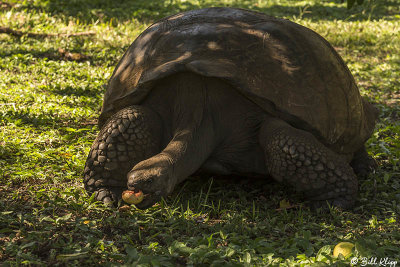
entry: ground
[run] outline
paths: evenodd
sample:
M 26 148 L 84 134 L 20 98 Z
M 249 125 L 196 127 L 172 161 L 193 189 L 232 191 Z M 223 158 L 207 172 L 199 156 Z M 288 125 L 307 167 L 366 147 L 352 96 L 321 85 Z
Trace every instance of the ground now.
M 15 37 L 8 34 L 0 34 L 0 261 L 4 266 L 26 264 L 50 266 L 57 265 L 140 264 L 144 266 L 211 265 L 298 265 L 303 266 L 313 263 L 347 265 L 354 256 L 362 263 L 366 259 L 385 259 L 400 264 L 400 40 L 400 10 L 397 0 L 365 1 L 364 5 L 348 10 L 345 3 L 338 1 L 308 0 L 304 1 L 284 0 L 259 1 L 211 0 L 188 1 L 182 0 L 123 1 L 101 0 L 37 0 L 15 1 L 0 2 L 0 25 L 25 32 L 50 34 L 46 36 L 29 36 Z M 126 211 L 119 211 L 94 201 L 83 189 L 82 174 L 87 153 L 98 131 L 96 124 L 106 83 L 119 59 L 138 34 L 157 19 L 181 11 L 210 6 L 232 6 L 246 8 L 289 19 L 314 30 L 327 39 L 344 59 L 354 76 L 362 94 L 380 110 L 380 120 L 373 135 L 367 144 L 368 153 L 375 157 L 379 166 L 376 172 L 360 180 L 360 193 L 355 209 L 346 212 L 331 208 L 328 212 L 313 212 L 302 206 L 301 198 L 283 186 L 263 179 L 241 179 L 237 177 L 192 177 L 175 191 L 172 195 L 150 209 L 143 211 L 132 208 Z M 333 246 L 342 241 L 355 243 L 355 250 L 347 259 L 332 257 Z M 85 32 L 82 36 L 67 36 L 65 34 Z

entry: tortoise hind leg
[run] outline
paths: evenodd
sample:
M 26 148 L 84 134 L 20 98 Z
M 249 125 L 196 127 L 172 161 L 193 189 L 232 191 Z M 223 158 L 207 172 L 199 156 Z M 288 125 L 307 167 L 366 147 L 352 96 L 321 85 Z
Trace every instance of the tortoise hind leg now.
M 111 117 L 103 127 L 97 137 L 92 146 L 87 159 L 84 174 L 84 185 L 86 190 L 90 193 L 96 193 L 96 199 L 105 203 L 114 202 L 115 205 L 120 198 L 122 191 L 126 188 L 127 178 L 127 174 L 135 164 L 152 156 L 159 152 L 160 142 L 161 142 L 160 129 L 161 122 L 156 113 L 149 109 L 142 106 L 130 106 L 118 112 Z
M 311 206 L 315 208 L 326 207 L 326 203 L 346 209 L 351 208 L 354 204 L 356 198 L 358 187 L 357 179 L 352 169 L 345 158 L 335 153 L 326 147 L 321 143 L 310 133 L 293 127 L 281 120 L 273 118 L 269 118 L 263 124 L 260 131 L 260 143 L 264 150 L 267 167 L 271 175 L 277 180 L 294 186 L 296 190 L 304 193 L 307 199 L 311 201 Z
M 361 177 L 365 177 L 375 169 L 377 168 L 377 164 L 374 158 L 370 157 L 367 152 L 365 146 L 362 146 L 362 148 L 355 152 L 352 160 L 350 164 L 354 171 L 357 176 Z

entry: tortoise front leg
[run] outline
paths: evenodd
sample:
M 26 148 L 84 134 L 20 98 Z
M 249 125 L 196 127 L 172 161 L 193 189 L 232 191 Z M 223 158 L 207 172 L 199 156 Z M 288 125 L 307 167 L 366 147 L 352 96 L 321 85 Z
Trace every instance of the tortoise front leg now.
M 326 206 L 327 201 L 331 205 L 340 207 L 346 209 L 353 207 L 356 199 L 358 188 L 358 184 L 357 179 L 351 167 L 345 158 L 335 153 L 326 147 L 321 143 L 310 133 L 293 127 L 281 120 L 273 118 L 269 118 L 263 124 L 260 131 L 260 143 L 264 149 L 267 167 L 271 175 L 278 181 L 287 183 L 295 187 L 299 191 L 303 192 L 307 199 L 311 200 L 311 206 L 316 208 Z
M 121 197 L 122 190 L 126 189 L 127 175 L 134 165 L 141 161 L 151 157 L 160 151 L 161 135 L 161 121 L 157 114 L 151 110 L 142 106 L 130 106 L 114 114 L 107 122 L 101 130 L 93 144 L 88 156 L 84 172 L 84 181 L 85 189 L 90 193 L 96 192 L 96 199 L 105 203 L 113 202 L 116 203 Z

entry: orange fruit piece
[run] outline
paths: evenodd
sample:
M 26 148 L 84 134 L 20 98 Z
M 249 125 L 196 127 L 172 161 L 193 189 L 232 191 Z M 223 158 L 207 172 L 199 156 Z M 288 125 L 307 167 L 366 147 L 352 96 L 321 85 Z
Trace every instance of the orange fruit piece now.
M 134 191 L 128 190 L 126 190 L 122 192 L 122 197 L 123 201 L 129 204 L 136 204 L 141 203 L 144 197 L 143 192 L 140 190 Z

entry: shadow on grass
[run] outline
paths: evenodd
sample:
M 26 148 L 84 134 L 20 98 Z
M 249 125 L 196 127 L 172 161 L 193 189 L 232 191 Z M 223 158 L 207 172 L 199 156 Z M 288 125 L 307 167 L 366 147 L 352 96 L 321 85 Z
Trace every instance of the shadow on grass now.
M 100 89 L 100 92 L 97 88 L 91 87 L 84 87 L 80 86 L 76 87 L 68 86 L 63 87 L 61 86 L 56 86 L 49 90 L 49 92 L 50 92 L 57 95 L 64 96 L 83 96 L 97 99 L 99 104 L 102 100 L 102 94 Z M 87 103 L 65 103 L 65 105 L 67 105 L 71 107 L 75 107 L 79 106 L 84 107 L 89 107 L 93 109 L 95 109 L 99 107 L 97 106 L 90 105 Z
M 81 129 L 89 126 L 96 125 L 97 121 L 92 118 L 89 118 L 86 120 L 77 121 L 77 118 L 72 118 L 68 117 L 68 114 L 63 114 L 49 113 L 43 112 L 40 114 L 33 114 L 28 110 L 19 110 L 15 111 L 9 110 L 11 111 L 1 112 L 0 115 L 0 121 L 7 123 L 7 122 L 15 124 L 18 126 L 21 125 L 29 125 L 34 128 L 45 131 L 51 129 L 60 129 L 64 127 L 67 127 L 71 129 L 76 129 L 77 133 Z
M 31 55 L 36 58 L 52 60 L 57 61 L 69 61 L 84 62 L 88 61 L 92 63 L 93 61 L 91 58 L 85 55 L 80 53 L 80 51 L 66 51 L 61 49 L 57 50 L 55 49 L 51 49 L 44 51 L 39 50 L 35 49 L 24 50 L 22 49 L 13 49 L 15 50 L 4 52 L 0 52 L 0 56 L 5 57 L 9 57 L 15 55 L 23 54 L 27 54 Z M 71 53 L 75 54 L 75 58 L 68 54 L 73 54 Z
M 215 210 L 218 206 L 208 205 L 203 205 L 206 203 L 223 201 L 223 206 L 230 202 L 234 205 L 230 207 L 238 211 L 244 211 L 251 208 L 254 202 L 258 204 L 262 210 L 274 210 L 279 207 L 279 200 L 288 197 L 288 195 L 293 195 L 294 199 L 298 200 L 298 196 L 293 189 L 276 182 L 271 176 L 256 175 L 247 177 L 242 175 L 211 175 L 198 173 L 193 175 L 186 181 L 177 187 L 171 197 L 175 200 L 173 205 L 178 206 L 190 206 L 193 211 L 197 213 L 202 213 L 205 208 L 215 212 L 220 213 L 220 211 Z M 243 207 L 238 206 L 243 205 Z
M 20 230 L 25 240 L 37 242 L 29 249 L 32 258 L 47 262 L 53 260 L 47 252 L 51 249 L 60 254 L 70 254 L 78 249 L 86 253 L 79 261 L 91 263 L 107 259 L 113 261 L 116 251 L 107 246 L 101 250 L 96 248 L 104 240 L 118 248 L 119 261 L 130 263 L 129 251 L 124 249 L 131 245 L 146 247 L 151 243 L 157 242 L 157 249 L 138 252 L 140 256 L 162 257 L 163 254 L 169 263 L 179 259 L 182 265 L 186 265 L 189 260 L 199 263 L 210 263 L 216 260 L 226 261 L 227 239 L 220 237 L 220 232 L 229 237 L 229 242 L 238 254 L 250 250 L 258 254 L 273 253 L 284 258 L 293 257 L 303 252 L 301 230 L 298 238 L 292 233 L 293 229 L 285 226 L 288 221 L 297 221 L 297 212 L 280 212 L 283 217 L 281 221 L 274 220 L 275 226 L 269 221 L 278 214 L 273 207 L 276 203 L 275 198 L 281 198 L 282 187 L 261 179 L 243 179 L 228 176 L 212 180 L 206 177 L 193 178 L 187 182 L 182 190 L 178 186 L 176 196 L 170 198 L 166 208 L 161 204 L 146 211 L 138 211 L 133 208 L 128 212 L 119 212 L 94 205 L 90 207 L 85 204 L 88 200 L 83 191 L 79 189 L 60 189 L 57 185 L 48 190 L 40 190 L 47 185 L 39 185 L 33 190 L 23 191 L 15 197 L 6 199 L 0 198 L 0 207 L 11 212 L 5 221 L 12 236 L 13 230 Z M 11 238 L 5 251 L 7 257 L 15 257 L 16 249 L 23 245 Z M 174 250 L 176 241 L 181 241 L 188 245 L 193 252 L 189 255 L 186 250 Z M 27 215 L 23 218 L 28 223 L 20 224 L 16 215 L 22 211 Z M 213 203 L 221 201 L 220 205 L 212 207 Z M 38 229 L 37 234 L 32 233 L 32 229 Z M 284 246 L 277 241 L 287 241 Z M 283 232 L 291 232 L 284 237 Z M 66 235 L 67 239 L 57 238 Z M 267 198 L 259 199 L 262 194 Z M 73 216 L 64 217 L 65 213 Z M 37 213 L 32 212 L 36 207 Z M 47 221 L 42 218 L 48 216 Z M 59 223 L 53 224 L 56 219 Z M 20 186 L 16 189 L 26 187 Z
M 3 165 L 6 166 L 11 163 L 15 162 L 23 153 L 23 150 L 17 145 L 13 143 L 6 143 L 0 142 L 0 179 L 5 179 L 7 175 L 7 170 L 4 168 L 3 170 Z M 1 116 L 0 119 L 1 121 Z
M 38 8 L 54 14 L 61 14 L 66 20 L 70 17 L 78 18 L 80 22 L 88 24 L 98 21 L 113 22 L 124 22 L 136 19 L 141 23 L 149 23 L 169 15 L 184 11 L 214 6 L 225 6 L 220 4 L 205 4 L 193 3 L 189 1 L 178 3 L 167 0 L 154 0 L 150 1 L 144 0 L 74 0 L 70 1 L 56 0 L 50 0 L 50 1 L 42 3 L 41 7 L 33 6 L 29 8 Z M 349 11 L 345 6 L 338 7 L 325 5 L 325 2 L 323 2 L 309 6 L 307 5 L 302 7 L 281 5 L 277 4 L 261 8 L 255 5 L 249 5 L 247 2 L 243 3 L 233 3 L 231 7 L 245 8 L 280 17 L 289 17 L 302 15 L 313 20 L 342 20 L 346 19 L 362 21 L 370 19 L 378 19 L 386 15 L 395 14 L 399 11 L 397 0 L 383 0 L 373 4 L 373 9 L 365 3 L 364 7 L 357 6 Z
M 125 51 L 129 48 L 130 44 L 120 47 L 106 40 L 103 41 L 103 48 L 101 51 L 97 50 L 88 50 L 83 47 L 87 40 L 92 40 L 93 37 L 89 36 L 82 37 L 74 37 L 75 47 L 65 50 L 61 44 L 60 46 L 45 50 L 39 48 L 35 49 L 31 47 L 26 49 L 13 49 L 7 48 L 0 51 L 0 57 L 11 57 L 15 55 L 31 55 L 35 58 L 40 59 L 45 59 L 54 61 L 81 62 L 89 62 L 91 66 L 102 66 L 106 65 L 111 66 L 115 66 L 118 62 L 124 51 Z M 18 39 L 21 37 L 15 37 L 15 42 L 25 42 L 25 39 Z
M 51 114 L 39 114 L 37 115 L 33 114 L 28 110 L 19 110 L 15 111 L 7 111 L 3 113 L 0 113 L 0 121 L 4 121 L 14 123 L 17 125 L 24 124 L 28 124 L 38 129 L 46 129 L 50 127 L 54 127 L 59 126 L 63 124 L 63 120 L 60 118 L 56 118 Z

